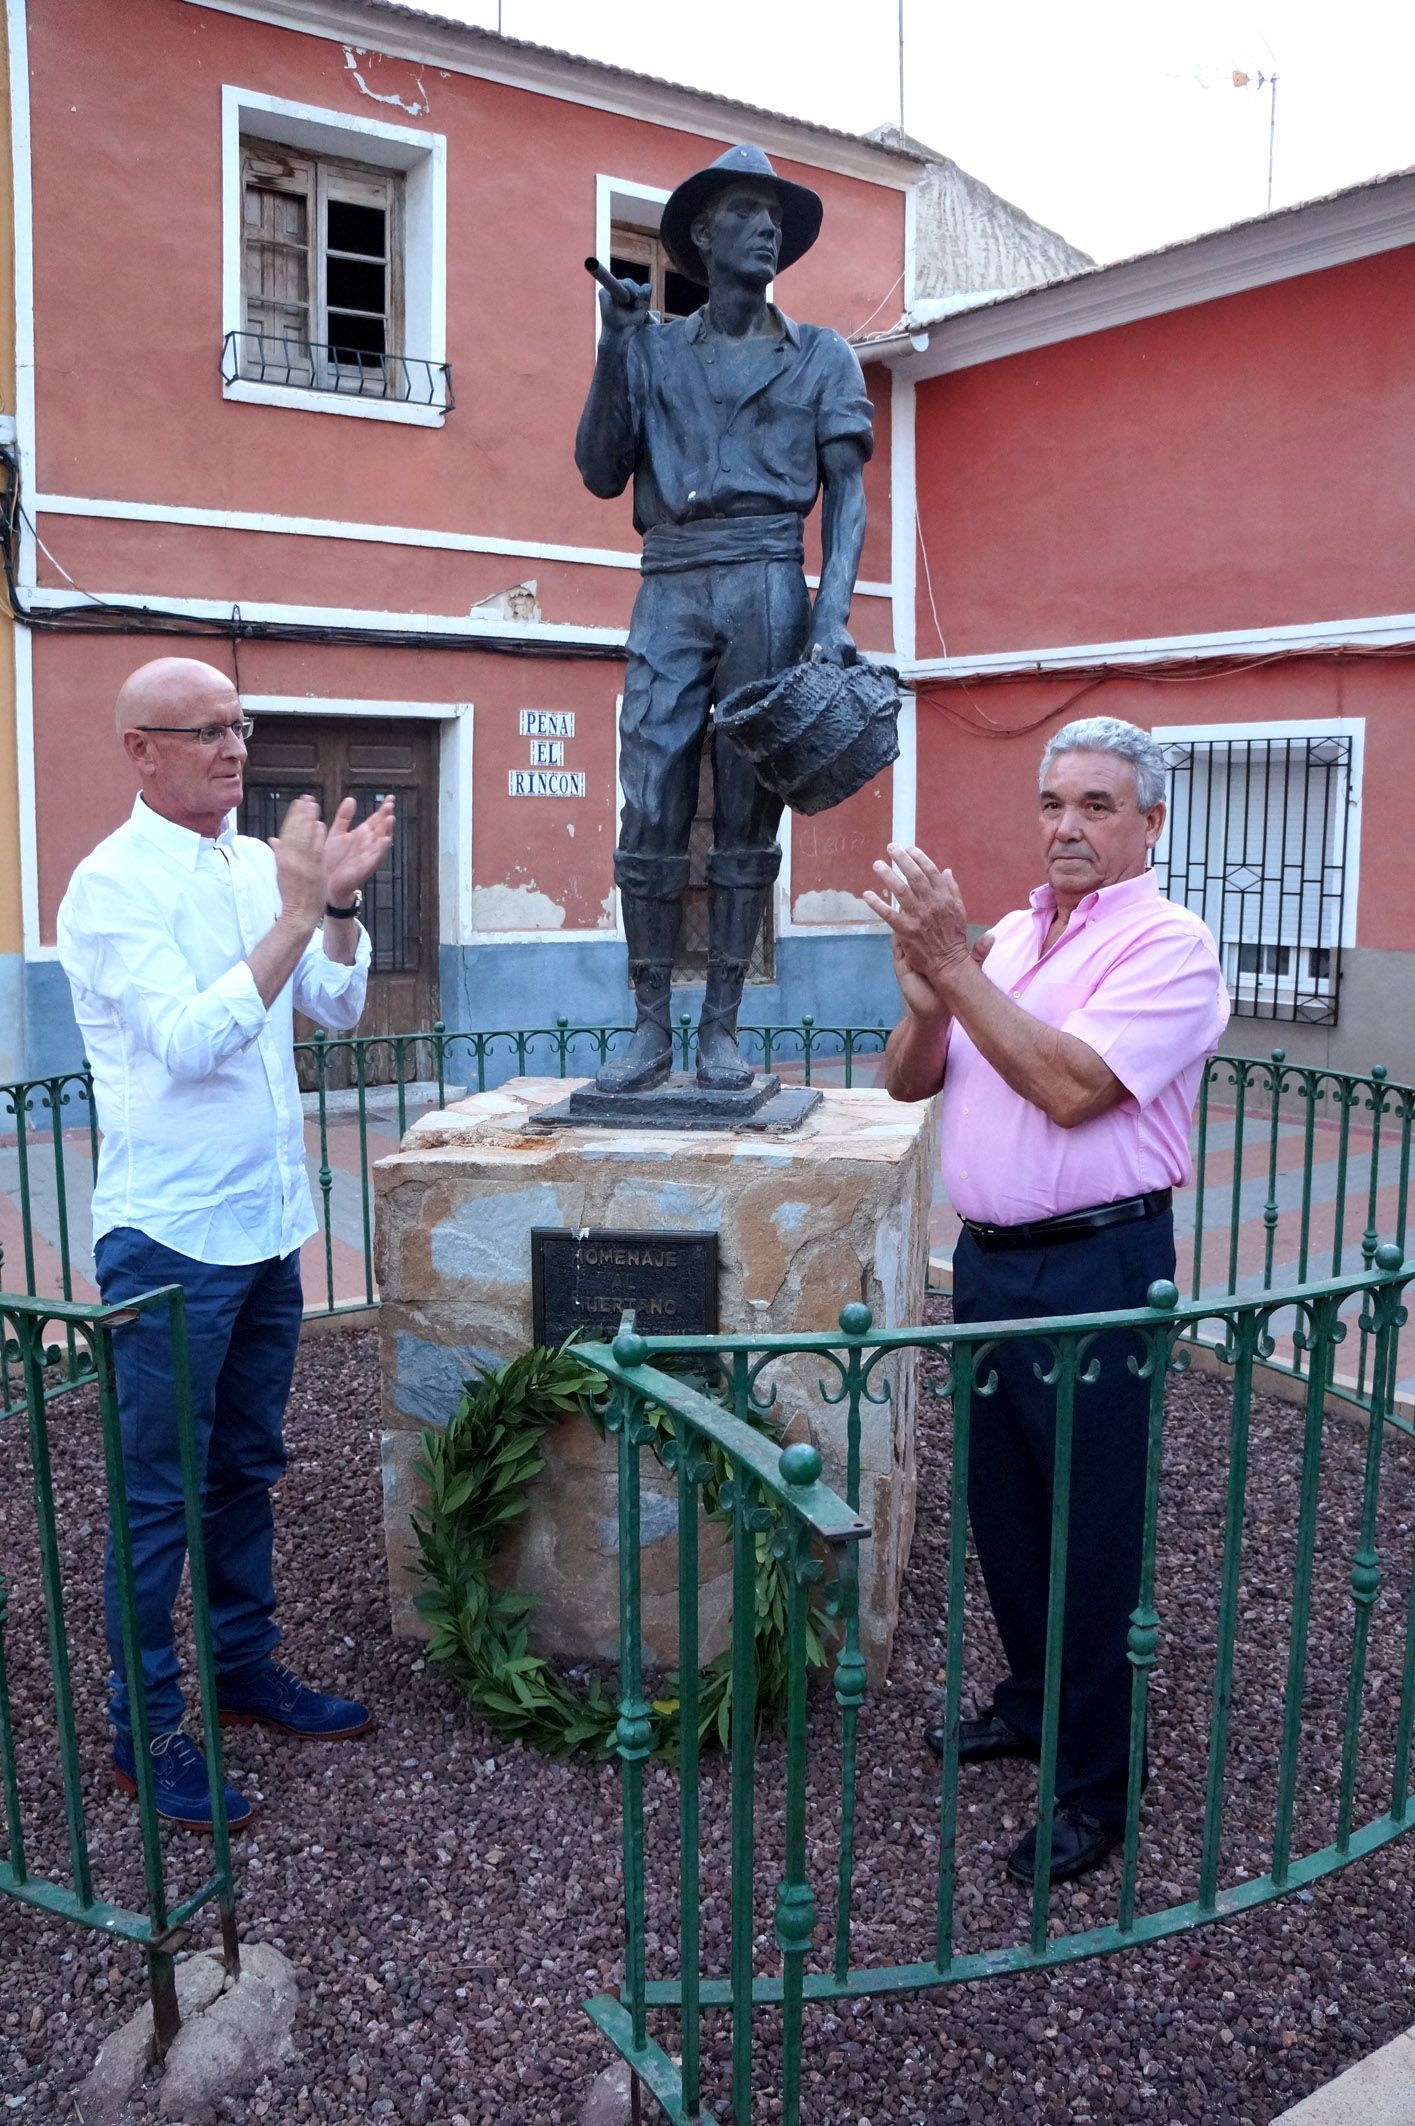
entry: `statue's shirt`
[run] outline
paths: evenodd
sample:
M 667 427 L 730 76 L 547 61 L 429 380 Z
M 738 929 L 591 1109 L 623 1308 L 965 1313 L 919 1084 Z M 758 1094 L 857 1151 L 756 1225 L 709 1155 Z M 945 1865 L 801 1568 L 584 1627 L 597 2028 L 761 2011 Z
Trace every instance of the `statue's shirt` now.
M 634 519 L 639 532 L 703 519 L 810 512 L 820 487 L 819 451 L 836 440 L 853 440 L 868 459 L 873 447 L 872 411 L 859 362 L 847 342 L 831 328 L 797 324 L 773 307 L 776 333 L 737 341 L 711 334 L 704 309 L 687 319 L 647 325 L 633 337 L 627 366 L 633 453 Z

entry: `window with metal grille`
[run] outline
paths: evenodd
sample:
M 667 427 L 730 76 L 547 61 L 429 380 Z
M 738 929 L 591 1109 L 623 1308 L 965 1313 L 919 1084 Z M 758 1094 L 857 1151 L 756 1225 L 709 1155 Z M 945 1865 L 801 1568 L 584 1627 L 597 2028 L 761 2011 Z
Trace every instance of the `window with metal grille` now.
M 404 173 L 305 153 L 272 141 L 242 140 L 242 327 L 227 350 L 228 366 L 241 379 L 357 396 L 438 402 L 447 398 L 445 365 L 409 355 L 403 344 L 404 248 Z
M 1154 863 L 1161 891 L 1201 916 L 1216 937 L 1236 1015 L 1335 1025 L 1338 1013 L 1341 947 L 1348 872 L 1353 745 L 1350 735 L 1161 739 L 1168 774 L 1169 812 Z

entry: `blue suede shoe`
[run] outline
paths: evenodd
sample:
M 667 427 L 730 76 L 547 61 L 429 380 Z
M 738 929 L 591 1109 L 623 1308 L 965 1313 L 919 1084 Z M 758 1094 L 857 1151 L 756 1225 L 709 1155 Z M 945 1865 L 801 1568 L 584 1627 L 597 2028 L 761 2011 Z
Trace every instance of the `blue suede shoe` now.
M 179 1729 L 155 1736 L 150 1743 L 156 1809 L 160 1818 L 195 1830 L 210 1832 L 213 1824 L 207 1761 L 200 1747 Z M 137 1795 L 135 1749 L 131 1735 L 118 1735 L 114 1742 L 113 1765 L 116 1784 L 126 1794 Z M 245 1824 L 254 1813 L 253 1804 L 227 1783 L 224 1788 L 227 1826 L 234 1830 Z
M 304 1686 L 282 1665 L 272 1660 L 234 1676 L 217 1678 L 218 1715 L 222 1726 L 264 1725 L 296 1737 L 324 1740 L 346 1739 L 369 1731 L 376 1723 L 368 1708 L 356 1701 L 323 1694 Z

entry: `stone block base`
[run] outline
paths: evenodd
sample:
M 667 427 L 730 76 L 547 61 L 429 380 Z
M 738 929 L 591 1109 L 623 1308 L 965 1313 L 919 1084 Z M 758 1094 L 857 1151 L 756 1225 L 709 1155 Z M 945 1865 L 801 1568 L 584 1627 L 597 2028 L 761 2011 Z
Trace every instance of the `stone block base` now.
M 721 1332 L 751 1336 L 832 1331 L 844 1304 L 863 1299 L 881 1329 L 922 1320 L 935 1131 L 930 1107 L 899 1105 L 877 1090 L 830 1090 L 793 1134 L 538 1126 L 537 1111 L 565 1099 L 565 1081 L 521 1079 L 421 1119 L 375 1171 L 382 1360 L 385 1523 L 395 1630 L 413 1632 L 415 1463 L 421 1429 L 447 1423 L 471 1366 L 501 1364 L 532 1344 L 531 1230 L 539 1227 L 718 1232 Z M 572 1418 L 545 1437 L 546 1470 L 504 1551 L 508 1579 L 537 1596 L 531 1643 L 558 1660 L 612 1659 L 617 1651 L 617 1529 L 614 1449 Z M 860 1552 L 862 1641 L 873 1681 L 886 1671 L 914 1518 L 915 1357 L 901 1352 L 874 1370 L 872 1389 L 888 1398 L 861 1405 L 860 1510 L 873 1532 Z M 644 1455 L 642 1551 L 645 1656 L 657 1666 L 675 1663 L 677 1546 L 675 1481 Z M 768 1375 L 789 1437 L 811 1439 L 823 1454 L 827 1482 L 846 1491 L 847 1405 L 823 1400 L 819 1360 L 784 1358 Z M 719 1530 L 700 1531 L 703 1654 L 723 1642 L 729 1605 L 728 1558 Z

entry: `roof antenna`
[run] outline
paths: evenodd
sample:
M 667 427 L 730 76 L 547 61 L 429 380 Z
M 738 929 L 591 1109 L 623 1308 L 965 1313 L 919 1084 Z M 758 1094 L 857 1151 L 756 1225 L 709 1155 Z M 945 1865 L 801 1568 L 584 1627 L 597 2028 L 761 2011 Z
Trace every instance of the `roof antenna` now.
M 905 45 L 904 0 L 898 0 L 897 9 L 898 81 L 899 127 L 902 138 L 906 137 L 905 118 Z

